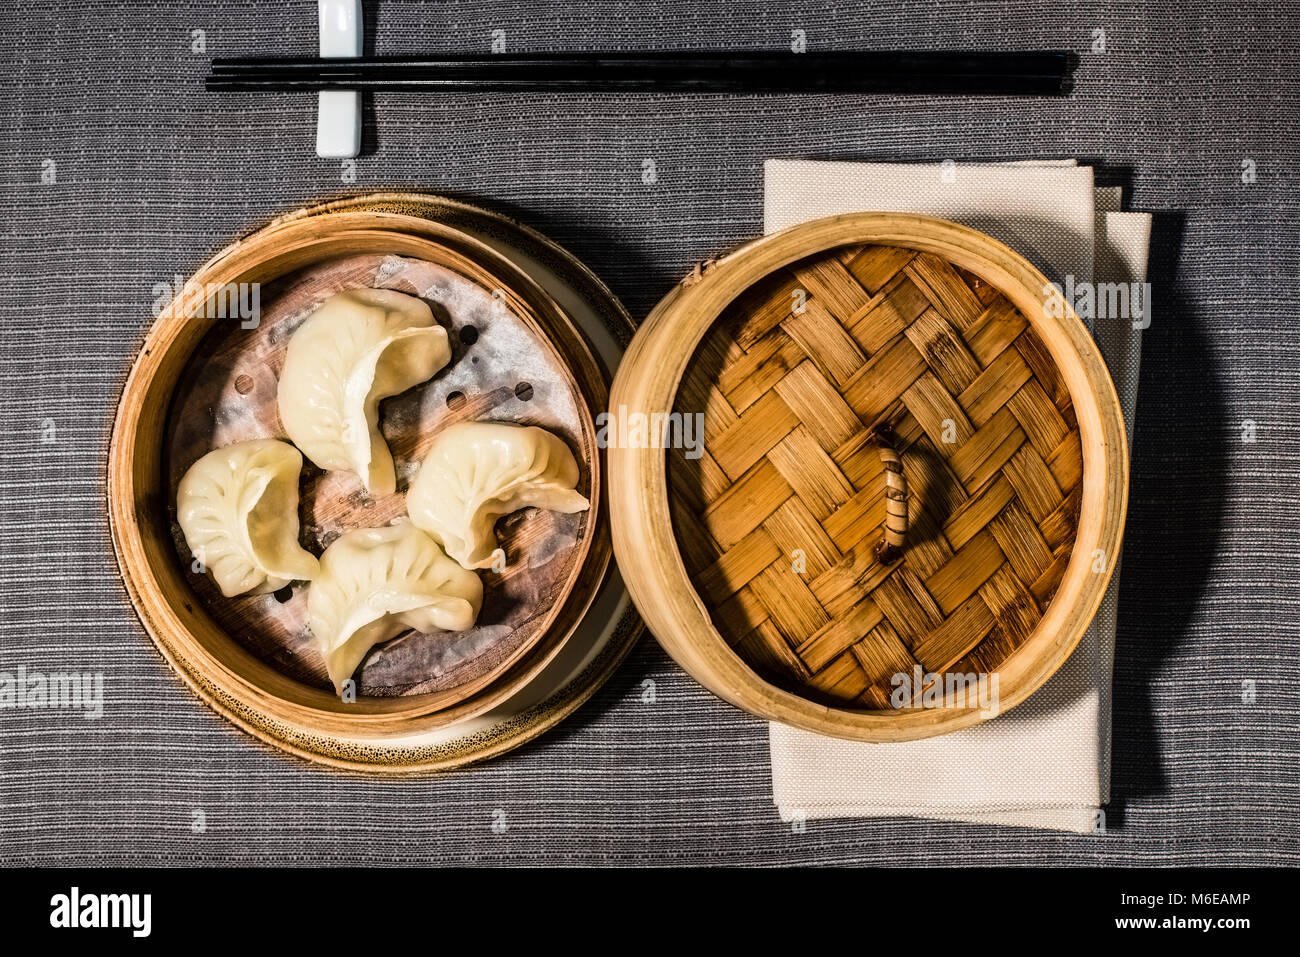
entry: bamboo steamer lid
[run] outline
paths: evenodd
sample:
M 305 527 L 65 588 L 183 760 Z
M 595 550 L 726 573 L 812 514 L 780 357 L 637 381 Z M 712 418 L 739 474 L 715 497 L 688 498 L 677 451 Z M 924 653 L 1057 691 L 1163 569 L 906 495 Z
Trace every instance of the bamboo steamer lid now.
M 865 212 L 818 220 L 760 239 L 696 270 L 657 306 L 639 330 L 615 379 L 610 405 L 616 418 L 646 417 L 652 437 L 668 412 L 702 422 L 702 447 L 665 449 L 656 441 L 614 441 L 609 453 L 615 551 L 631 594 L 655 636 L 679 664 L 713 692 L 755 715 L 838 737 L 870 741 L 909 740 L 967 727 L 996 713 L 955 692 L 946 675 L 996 675 L 1000 711 L 1022 702 L 1063 663 L 1088 627 L 1116 563 L 1127 499 L 1127 448 L 1119 400 L 1093 341 L 1067 304 L 1062 306 L 1045 277 L 1010 249 L 978 231 L 929 217 Z M 924 706 L 914 676 L 939 684 Z

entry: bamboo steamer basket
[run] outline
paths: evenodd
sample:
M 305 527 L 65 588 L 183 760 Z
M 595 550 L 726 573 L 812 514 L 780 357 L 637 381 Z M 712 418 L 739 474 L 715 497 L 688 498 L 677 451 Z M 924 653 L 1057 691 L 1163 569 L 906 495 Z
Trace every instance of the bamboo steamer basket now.
M 356 742 L 401 741 L 482 713 L 520 691 L 555 658 L 590 606 L 611 562 L 603 461 L 592 415 L 607 403 L 606 373 L 569 317 L 539 286 L 502 256 L 467 235 L 418 218 L 379 211 L 345 209 L 273 225 L 242 239 L 216 256 L 192 277 L 186 287 L 214 289 L 257 283 L 275 291 L 260 323 L 248 332 L 182 293 L 163 311 L 146 338 L 122 392 L 109 453 L 107 502 L 113 541 L 124 583 L 142 623 L 162 653 L 192 688 L 232 719 L 270 741 L 310 742 L 310 756 L 341 763 L 350 759 Z M 476 369 L 476 388 L 462 385 L 442 398 L 438 378 L 387 402 L 381 419 L 401 475 L 418 461 L 438 430 L 468 418 L 508 419 L 553 428 L 553 407 L 562 395 L 574 424 L 561 432 L 579 461 L 590 510 L 573 517 L 571 545 L 555 548 L 556 521 L 572 519 L 537 510 L 502 521 L 502 543 L 512 558 L 504 573 L 483 572 L 488 597 L 503 590 L 536 595 L 521 614 L 494 624 L 443 685 L 425 683 L 418 655 L 400 659 L 400 643 L 422 640 L 409 634 L 376 650 L 396 658 L 391 685 L 372 695 L 363 681 L 356 701 L 342 701 L 331 691 L 305 622 L 305 589 L 287 595 L 222 598 L 203 574 L 195 574 L 175 522 L 175 485 L 180 473 L 208 448 L 257 435 L 280 437 L 274 386 L 295 316 L 338 289 L 377 283 L 398 261 L 451 274 L 491 296 L 515 325 L 503 347 L 484 352 L 493 333 L 452 328 L 453 366 Z M 309 542 L 317 551 L 348 527 L 379 527 L 404 513 L 404 480 L 397 494 L 371 500 L 348 475 L 308 470 L 300 488 L 304 536 L 324 528 L 331 537 Z M 222 424 L 243 418 L 254 434 L 219 437 Z M 531 359 L 533 383 L 519 383 L 524 339 Z
M 682 667 L 713 693 L 756 716 L 835 737 L 872 742 L 908 741 L 968 727 L 1019 704 L 1047 681 L 1073 651 L 1096 611 L 1118 558 L 1127 501 L 1128 454 L 1121 409 L 1106 368 L 1087 330 L 1036 268 L 1004 245 L 973 229 L 926 216 L 862 212 L 826 218 L 763 237 L 687 276 L 648 316 L 624 357 L 610 395 L 613 416 L 648 422 L 651 436 L 669 413 L 703 416 L 702 455 L 650 441 L 613 442 L 609 450 L 613 545 L 631 595 L 657 640 Z M 998 708 L 982 707 L 944 679 L 965 674 L 996 676 Z M 938 693 L 898 698 L 892 691 L 919 674 Z

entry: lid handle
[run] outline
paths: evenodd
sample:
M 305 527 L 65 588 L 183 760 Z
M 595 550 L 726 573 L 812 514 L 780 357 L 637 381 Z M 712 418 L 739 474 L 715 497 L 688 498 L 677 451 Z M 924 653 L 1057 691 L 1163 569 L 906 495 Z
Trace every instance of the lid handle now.
M 883 539 L 876 547 L 876 557 L 884 564 L 891 564 L 901 559 L 908 527 L 908 487 L 901 458 L 896 450 L 897 437 L 890 425 L 882 424 L 875 429 L 873 437 L 879 449 L 879 454 L 885 469 L 886 489 L 886 514 Z

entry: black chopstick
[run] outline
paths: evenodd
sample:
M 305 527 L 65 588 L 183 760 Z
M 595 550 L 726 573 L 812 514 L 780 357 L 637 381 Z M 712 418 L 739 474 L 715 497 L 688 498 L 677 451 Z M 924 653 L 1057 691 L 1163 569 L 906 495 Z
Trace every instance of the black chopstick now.
M 410 91 L 699 92 L 744 93 L 765 92 L 952 93 L 1024 95 L 1059 95 L 1067 91 L 1072 58 L 1064 52 L 878 51 L 813 53 L 757 52 L 737 53 L 683 52 L 542 54 L 275 60 L 260 58 L 214 60 L 205 86 L 209 91 L 275 91 L 349 89 Z

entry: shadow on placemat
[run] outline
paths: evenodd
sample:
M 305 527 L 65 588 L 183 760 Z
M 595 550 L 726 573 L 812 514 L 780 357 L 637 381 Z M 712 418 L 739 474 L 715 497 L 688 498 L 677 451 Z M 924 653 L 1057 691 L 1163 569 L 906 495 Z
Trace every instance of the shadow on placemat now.
M 1156 213 L 1154 219 L 1148 276 L 1152 286 L 1153 320 L 1144 337 L 1137 417 L 1132 442 L 1132 481 L 1122 570 L 1115 671 L 1112 758 L 1112 822 L 1121 823 L 1125 802 L 1164 790 L 1166 785 L 1150 686 L 1183 638 L 1208 577 L 1222 529 L 1230 438 L 1221 381 L 1199 319 L 1180 290 L 1185 279 L 1176 272 L 1184 239 L 1184 216 L 1180 213 Z

